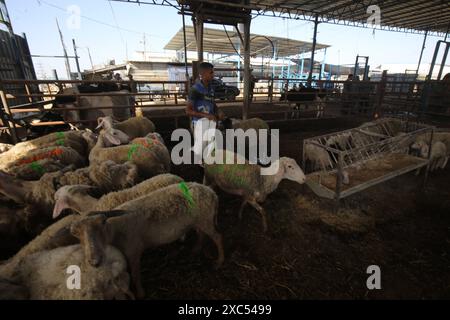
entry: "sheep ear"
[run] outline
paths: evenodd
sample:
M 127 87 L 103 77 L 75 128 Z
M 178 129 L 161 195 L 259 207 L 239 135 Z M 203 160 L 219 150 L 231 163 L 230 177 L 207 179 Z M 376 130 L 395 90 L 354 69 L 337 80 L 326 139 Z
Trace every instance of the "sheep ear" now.
M 119 139 L 111 134 L 106 132 L 104 136 L 107 141 L 113 145 L 116 145 L 117 146 L 121 144 L 121 143 L 120 139 Z
M 72 207 L 70 207 L 66 197 L 60 197 L 55 203 L 55 204 L 53 212 L 53 219 L 55 219 L 60 216 L 61 212 L 66 209 L 70 209 Z
M 128 212 L 124 210 L 115 210 L 113 211 L 103 212 L 107 219 L 118 217 L 128 214 Z
M 96 128 L 96 130 L 98 130 L 102 128 L 104 128 L 104 118 L 101 117 L 97 119 L 98 125 Z

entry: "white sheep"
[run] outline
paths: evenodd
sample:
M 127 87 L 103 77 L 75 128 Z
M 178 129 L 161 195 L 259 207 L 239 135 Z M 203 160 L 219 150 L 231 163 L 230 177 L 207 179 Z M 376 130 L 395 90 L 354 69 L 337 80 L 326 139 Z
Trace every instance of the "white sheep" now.
M 28 298 L 32 300 L 106 300 L 135 298 L 129 289 L 129 278 L 126 261 L 121 252 L 112 246 L 105 247 L 103 264 L 97 267 L 93 267 L 85 262 L 83 248 L 79 245 L 62 247 L 29 255 L 18 264 L 12 279 L 6 279 L 16 285 L 18 284 L 28 292 Z M 71 284 L 77 286 L 76 281 L 72 284 L 69 278 L 73 272 L 79 271 L 80 287 L 70 288 Z M 23 290 L 17 298 L 24 299 Z
M 62 146 L 71 148 L 78 152 L 82 156 L 86 157 L 96 142 L 96 135 L 88 131 L 67 131 L 65 132 L 58 132 L 49 134 L 32 140 L 19 143 L 0 155 L 0 167 L 3 168 L 8 166 L 19 158 L 26 156 L 32 151 L 50 147 Z
M 147 180 L 131 188 L 119 191 L 109 193 L 98 199 L 91 196 L 89 194 L 93 187 L 82 185 L 75 185 L 65 186 L 59 189 L 55 194 L 55 204 L 53 212 L 53 218 L 57 218 L 64 209 L 71 209 L 81 214 L 85 214 L 92 211 L 109 211 L 128 201 L 144 196 L 154 191 L 168 186 L 174 184 L 183 182 L 183 179 L 177 176 L 170 174 L 162 174 Z
M 433 142 L 439 141 L 444 143 L 446 146 L 448 151 L 449 149 L 450 151 L 450 132 L 439 132 L 439 131 L 433 133 Z M 431 133 L 427 133 L 417 136 L 415 143 L 424 143 L 428 144 L 430 143 Z
M 103 131 L 99 136 L 96 146 L 91 151 L 89 158 L 91 164 L 111 160 L 117 163 L 123 163 L 130 161 L 138 166 L 139 175 L 143 178 L 147 178 L 170 171 L 170 154 L 166 146 L 160 143 L 156 140 L 146 139 L 135 139 L 133 144 L 127 145 L 120 145 L 121 143 L 119 139 L 108 129 Z M 108 147 L 111 145 L 115 145 L 115 147 Z
M 0 193 L 19 204 L 26 204 L 25 214 L 23 223 L 27 226 L 28 233 L 33 235 L 41 231 L 51 223 L 51 214 L 55 205 L 54 196 L 58 188 L 67 185 L 81 184 L 94 186 L 98 188 L 100 192 L 104 194 L 109 192 L 131 187 L 137 183 L 138 179 L 137 167 L 131 163 L 127 163 L 118 165 L 111 161 L 107 161 L 98 165 L 73 171 L 65 172 L 60 171 L 52 173 L 46 174 L 38 181 L 27 181 L 19 179 L 0 171 Z
M 431 172 L 439 168 L 444 169 L 448 161 L 449 151 L 444 143 L 440 141 L 435 141 L 432 145 L 430 157 L 430 163 L 429 167 Z M 430 151 L 428 143 L 421 142 L 416 142 L 411 148 L 420 150 L 420 156 L 423 158 L 427 158 Z M 416 172 L 419 173 L 420 169 Z
M 114 128 L 120 130 L 126 134 L 132 139 L 140 137 L 144 137 L 150 133 L 155 132 L 155 126 L 152 121 L 145 117 L 134 117 L 122 122 L 117 122 L 110 116 L 98 118 L 98 125 L 97 129 L 109 129 Z
M 333 166 L 330 155 L 329 154 L 326 149 L 309 143 L 308 142 L 305 146 L 304 155 L 305 153 L 305 164 L 308 160 L 310 162 L 313 169 L 314 170 L 325 170 L 328 168 Z
M 111 161 L 107 161 L 102 163 L 73 171 L 64 172 L 60 171 L 46 174 L 38 181 L 30 181 L 22 180 L 4 172 L 0 171 L 0 193 L 19 204 L 37 205 L 42 210 L 53 210 L 54 204 L 54 195 L 58 188 L 67 185 L 76 185 L 83 184 L 97 187 L 102 193 L 106 193 L 131 187 L 136 184 L 138 178 L 136 166 L 129 162 L 119 165 Z
M 215 242 L 218 252 L 217 266 L 221 265 L 224 259 L 222 237 L 216 230 L 215 225 L 218 209 L 218 198 L 214 191 L 207 187 L 196 183 L 179 183 L 153 192 L 147 195 L 125 203 L 118 207 L 113 211 L 92 213 L 73 224 L 71 228 L 72 233 L 79 238 L 84 249 L 87 261 L 94 266 L 102 265 L 105 245 L 110 244 L 119 249 L 126 256 L 131 273 L 132 282 L 138 298 L 142 298 L 144 294 L 140 278 L 140 261 L 142 253 L 147 249 L 156 247 L 176 241 L 191 229 L 196 230 L 198 234 L 207 235 Z
M 278 166 L 278 171 L 271 175 L 261 175 L 261 166 L 247 163 L 243 164 L 204 164 L 205 172 L 204 183 L 209 184 L 216 185 L 225 192 L 244 197 L 239 212 L 239 217 L 241 217 L 244 206 L 248 203 L 254 207 L 261 215 L 264 233 L 267 229 L 266 214 L 264 209 L 259 203 L 264 202 L 267 196 L 271 193 L 276 190 L 280 182 L 284 179 L 288 179 L 301 184 L 305 183 L 306 177 L 302 170 L 294 160 L 290 158 L 283 157 L 271 165 Z M 232 152 L 226 151 L 224 155 L 230 155 L 235 158 Z
M 345 132 L 343 133 L 334 135 L 326 139 L 326 146 L 332 147 L 336 146 L 341 150 L 348 150 L 352 145 L 351 140 L 352 142 L 352 137 L 350 132 Z
M 79 153 L 70 147 L 58 146 L 49 147 L 30 151 L 25 155 L 19 158 L 5 166 L 0 164 L 0 170 L 13 174 L 23 179 L 30 180 L 36 180 L 43 176 L 46 172 L 53 172 L 61 169 L 67 166 L 73 166 L 77 168 L 83 167 L 85 160 Z

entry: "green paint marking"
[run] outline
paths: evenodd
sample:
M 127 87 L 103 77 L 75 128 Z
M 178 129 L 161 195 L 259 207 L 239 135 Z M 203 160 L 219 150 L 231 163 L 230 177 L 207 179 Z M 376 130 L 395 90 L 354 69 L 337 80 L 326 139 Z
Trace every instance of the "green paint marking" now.
M 57 131 L 56 136 L 58 140 L 56 141 L 56 145 L 63 146 L 64 146 L 65 142 L 65 137 L 63 132 L 58 132 Z
M 134 153 L 138 152 L 138 150 L 140 147 L 140 145 L 138 144 L 132 144 L 130 149 L 128 153 L 128 160 L 131 161 L 133 157 Z
M 233 184 L 240 187 L 246 187 L 248 186 L 246 182 L 244 177 L 240 176 L 240 172 L 238 171 L 242 171 L 245 169 L 245 165 L 228 165 L 227 169 L 229 170 L 225 171 L 225 165 L 223 164 L 218 164 L 207 168 L 209 174 L 220 174 L 224 173 L 226 179 Z
M 183 192 L 183 195 L 188 202 L 189 204 L 189 209 L 188 213 L 191 213 L 191 211 L 194 207 L 195 209 L 195 201 L 194 201 L 190 192 L 189 188 L 185 182 L 181 182 L 179 185 L 180 190 Z
M 39 174 L 43 175 L 45 172 L 45 168 L 37 162 L 34 162 L 30 164 L 30 167 L 31 169 Z

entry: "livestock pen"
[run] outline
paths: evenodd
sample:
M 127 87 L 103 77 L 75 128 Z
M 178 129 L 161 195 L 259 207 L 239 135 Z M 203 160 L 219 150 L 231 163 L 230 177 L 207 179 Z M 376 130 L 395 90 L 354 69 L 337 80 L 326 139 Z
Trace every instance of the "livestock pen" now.
M 112 113 L 116 112 L 134 114 L 137 110 L 152 118 L 172 119 L 175 128 L 179 126 L 179 120 L 186 118 L 183 111 L 189 86 L 188 82 L 169 81 L 165 82 L 133 81 L 137 85 L 153 84 L 161 86 L 163 90 L 144 92 L 98 92 L 94 93 L 64 92 L 68 88 L 79 85 L 118 85 L 128 88 L 132 83 L 128 82 L 72 80 L 65 81 L 57 80 L 0 80 L 0 96 L 3 106 L 1 111 L 2 131 L 7 130 L 13 142 L 17 130 L 24 126 L 33 127 L 48 127 L 68 124 L 94 126 L 97 118 L 64 119 L 64 113 L 94 111 Z M 429 89 L 445 85 L 440 81 L 432 80 L 426 81 L 388 81 L 387 74 L 379 81 L 362 81 L 352 84 L 352 90 L 344 90 L 346 81 L 316 80 L 317 91 L 301 93 L 299 101 L 293 100 L 284 92 L 271 90 L 261 91 L 253 102 L 250 112 L 269 121 L 285 121 L 297 118 L 301 119 L 355 117 L 370 119 L 386 115 L 395 117 L 408 115 L 412 118 L 444 116 L 448 115 L 448 107 L 436 105 L 436 101 L 446 101 L 439 98 L 441 91 Z M 132 103 L 82 107 L 79 101 L 94 97 L 113 97 L 120 99 L 128 99 L 133 98 Z M 236 117 L 241 117 L 242 99 L 231 102 L 217 101 L 219 107 L 231 107 Z M 63 116 L 60 121 L 52 121 L 38 120 L 49 111 Z M 12 85 L 25 88 L 25 93 L 8 92 L 7 88 Z M 271 78 L 266 80 L 301 84 L 301 80 Z M 57 99 L 72 99 L 75 103 L 68 105 L 56 105 Z M 10 105 L 14 99 L 26 99 L 29 103 L 18 105 Z M 319 108 L 315 100 L 316 96 L 323 97 Z M 406 86 L 407 90 L 395 90 L 399 86 Z M 423 93 L 425 87 L 427 95 L 425 100 Z M 179 90 L 172 89 L 175 85 Z

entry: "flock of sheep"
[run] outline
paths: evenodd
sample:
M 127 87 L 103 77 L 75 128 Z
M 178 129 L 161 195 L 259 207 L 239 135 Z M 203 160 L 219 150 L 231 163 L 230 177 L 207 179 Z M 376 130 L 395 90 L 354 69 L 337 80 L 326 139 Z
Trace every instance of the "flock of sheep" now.
M 262 176 L 258 165 L 248 164 L 204 165 L 205 176 L 203 184 L 188 182 L 170 173 L 171 163 L 169 150 L 151 121 L 141 116 L 119 123 L 108 117 L 99 119 L 99 135 L 87 130 L 55 133 L 13 146 L 2 145 L 0 157 L 0 193 L 3 204 L 0 208 L 0 232 L 12 239 L 25 233 L 31 240 L 10 259 L 0 263 L 0 299 L 124 299 L 143 298 L 145 294 L 140 281 L 140 259 L 145 250 L 182 239 L 189 230 L 195 230 L 199 239 L 195 249 L 200 251 L 205 234 L 215 243 L 217 250 L 216 268 L 224 262 L 222 235 L 216 230 L 219 199 L 212 186 L 243 198 L 239 216 L 247 203 L 253 206 L 261 215 L 264 230 L 267 230 L 266 214 L 261 204 L 284 178 L 303 184 L 306 178 L 302 170 L 292 158 L 279 158 L 279 171 L 273 176 Z M 67 285 L 68 269 L 77 265 L 82 271 L 80 289 L 74 290 Z

